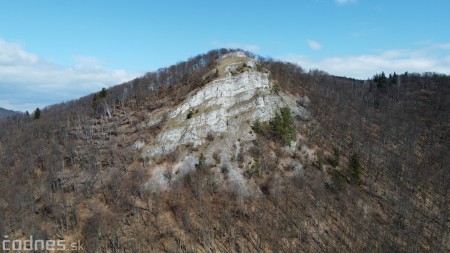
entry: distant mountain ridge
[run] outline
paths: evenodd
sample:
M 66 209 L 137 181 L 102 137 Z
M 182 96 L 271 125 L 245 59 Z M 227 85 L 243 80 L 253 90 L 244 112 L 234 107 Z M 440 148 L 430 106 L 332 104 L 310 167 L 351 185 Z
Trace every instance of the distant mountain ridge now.
M 0 107 L 0 120 L 1 118 L 5 118 L 7 117 L 15 114 L 19 114 L 20 112 L 9 110 L 5 109 Z

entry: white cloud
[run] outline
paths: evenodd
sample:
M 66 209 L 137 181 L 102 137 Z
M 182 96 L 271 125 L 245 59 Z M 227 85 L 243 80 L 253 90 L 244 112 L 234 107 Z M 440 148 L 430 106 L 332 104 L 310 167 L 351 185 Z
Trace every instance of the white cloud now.
M 307 42 L 310 49 L 315 50 L 320 50 L 322 46 L 319 42 L 312 40 L 308 40 Z
M 19 64 L 31 64 L 35 63 L 38 59 L 36 55 L 29 53 L 23 50 L 18 44 L 10 43 L 7 42 L 0 39 L 0 65 Z
M 93 57 L 83 56 L 78 56 L 74 58 L 76 64 L 68 67 L 59 65 L 48 61 L 32 53 L 26 51 L 18 44 L 5 41 L 0 39 L 0 107 L 16 110 L 33 110 L 37 107 L 44 107 L 51 104 L 77 98 L 98 90 L 103 87 L 107 87 L 127 81 L 137 76 L 124 70 L 114 70 L 106 69 L 99 60 Z
M 383 71 L 387 73 L 392 73 L 416 72 L 420 73 L 427 72 L 436 72 L 446 74 L 450 74 L 450 54 L 435 47 L 427 47 L 418 49 L 398 49 L 381 51 L 375 54 L 369 54 L 342 56 L 333 56 L 316 59 L 303 55 L 287 55 L 284 59 L 298 64 L 307 70 L 312 69 L 319 69 L 335 75 L 364 79 L 371 77 L 376 73 Z
M 351 3 L 355 3 L 358 1 L 356 0 L 335 0 L 336 3 L 340 5 L 351 4 Z
M 444 43 L 440 44 L 435 44 L 435 47 L 442 50 L 450 50 L 450 43 Z
M 253 44 L 246 44 L 235 42 L 225 42 L 215 41 L 210 44 L 215 47 L 227 48 L 238 49 L 238 48 L 241 49 L 252 52 L 256 52 L 260 50 L 261 48 L 260 46 Z

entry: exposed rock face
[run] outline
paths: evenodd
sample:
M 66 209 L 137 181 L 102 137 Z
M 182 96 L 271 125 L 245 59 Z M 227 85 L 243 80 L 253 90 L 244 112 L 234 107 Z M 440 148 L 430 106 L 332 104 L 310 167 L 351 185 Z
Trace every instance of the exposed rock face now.
M 309 98 L 307 96 L 304 96 L 300 97 L 297 101 L 297 103 L 301 106 L 305 107 L 309 107 L 311 103 Z
M 147 142 L 139 141 L 134 144 L 134 148 L 141 150 L 141 157 L 152 165 L 158 166 L 153 168 L 152 178 L 147 182 L 147 188 L 153 191 L 167 190 L 171 181 L 176 181 L 195 168 L 195 164 L 200 162 L 199 158 L 201 153 L 205 164 L 211 165 L 217 171 L 212 174 L 218 184 L 225 183 L 227 189 L 243 197 L 260 193 L 259 189 L 253 180 L 244 178 L 243 173 L 259 168 L 256 161 L 250 156 L 239 158 L 242 153 L 248 152 L 253 147 L 256 136 L 252 129 L 253 123 L 257 120 L 263 122 L 271 120 L 279 109 L 283 107 L 289 107 L 294 118 L 306 121 L 311 118 L 309 111 L 292 96 L 277 90 L 271 82 L 268 73 L 257 67 L 258 62 L 239 52 L 225 55 L 218 66 L 219 77 L 201 88 L 192 92 L 185 101 L 170 110 L 155 112 L 141 127 L 150 127 L 154 124 L 165 123 L 161 131 L 154 140 Z M 192 147 L 177 154 L 181 159 L 168 166 L 160 166 L 153 161 L 160 161 L 161 157 L 175 151 L 181 145 L 188 145 Z M 297 149 L 297 142 L 292 142 L 283 149 L 293 156 Z M 295 164 L 293 175 L 303 175 L 303 169 L 301 164 Z M 227 175 L 225 181 L 223 171 L 225 170 Z
M 224 77 L 215 80 L 204 86 L 178 107 L 171 111 L 165 129 L 157 136 L 156 144 L 145 149 L 142 156 L 148 158 L 172 152 L 180 144 L 191 144 L 195 147 L 203 145 L 208 135 L 218 136 L 222 133 L 227 133 L 236 139 L 243 141 L 250 141 L 255 138 L 251 131 L 251 125 L 255 120 L 266 121 L 272 118 L 276 110 L 284 106 L 289 106 L 295 116 L 304 119 L 310 118 L 309 113 L 305 108 L 297 106 L 295 100 L 282 92 L 276 93 L 272 90 L 272 85 L 269 80 L 267 73 L 256 71 L 255 66 L 255 60 L 234 54 L 222 58 L 229 60 L 233 57 L 240 57 L 237 61 L 225 66 Z M 239 74 L 235 75 L 231 74 L 240 69 L 243 64 L 246 68 Z

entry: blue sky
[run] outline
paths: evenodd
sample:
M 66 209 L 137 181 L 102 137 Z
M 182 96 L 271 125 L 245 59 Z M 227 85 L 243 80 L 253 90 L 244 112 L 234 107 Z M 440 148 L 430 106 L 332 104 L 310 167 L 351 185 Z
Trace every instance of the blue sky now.
M 16 110 L 25 111 L 76 98 L 130 79 L 152 70 L 169 65 L 215 48 L 228 47 L 245 49 L 260 55 L 295 62 L 307 70 L 314 68 L 322 69 L 332 74 L 365 79 L 378 72 L 417 72 L 434 71 L 450 75 L 450 35 L 449 0 L 395 0 L 320 0 L 288 1 L 201 1 L 90 1 L 84 0 L 70 1 L 26 0 L 10 1 L 0 1 L 0 107 Z

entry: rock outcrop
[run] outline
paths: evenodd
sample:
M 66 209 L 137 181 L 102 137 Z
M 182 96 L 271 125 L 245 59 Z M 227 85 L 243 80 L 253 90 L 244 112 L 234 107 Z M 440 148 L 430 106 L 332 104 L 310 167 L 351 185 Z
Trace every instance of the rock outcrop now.
M 240 54 L 232 53 L 221 58 L 223 62 L 230 61 L 233 63 L 222 64 L 221 77 L 207 84 L 199 90 L 194 91 L 188 99 L 170 112 L 164 129 L 157 137 L 154 145 L 148 146 L 142 154 L 143 158 L 150 158 L 169 153 L 175 150 L 178 145 L 191 144 L 195 147 L 201 146 L 207 139 L 208 135 L 217 136 L 227 132 L 234 140 L 247 141 L 252 141 L 255 137 L 251 130 L 251 125 L 255 120 L 268 121 L 273 117 L 277 109 L 288 106 L 296 117 L 303 119 L 309 119 L 311 114 L 303 107 L 297 105 L 294 99 L 282 92 L 275 91 L 267 73 L 263 71 L 258 71 L 256 67 L 257 61 Z
M 200 154 L 204 157 L 206 163 L 215 165 L 218 171 L 222 167 L 228 171 L 227 182 L 230 188 L 240 195 L 244 196 L 259 191 L 253 182 L 246 180 L 243 176 L 244 171 L 251 169 L 249 163 L 255 166 L 256 162 L 249 156 L 245 157 L 247 167 L 238 164 L 237 159 L 241 152 L 247 152 L 254 146 L 253 142 L 256 138 L 256 133 L 252 130 L 252 126 L 256 120 L 263 122 L 271 120 L 281 107 L 288 107 L 295 119 L 308 121 L 311 117 L 309 111 L 297 102 L 291 95 L 279 90 L 275 84 L 270 81 L 268 72 L 258 66 L 258 62 L 242 53 L 238 52 L 224 55 L 217 66 L 218 77 L 214 80 L 200 88 L 191 92 L 187 99 L 176 107 L 155 114 L 141 127 L 149 127 L 164 122 L 161 130 L 154 140 L 147 142 L 140 141 L 134 144 L 134 148 L 141 150 L 141 157 L 151 166 L 162 157 L 180 149 L 180 145 L 191 147 L 176 155 L 182 158 L 170 166 L 158 165 L 152 169 L 152 177 L 147 184 L 147 188 L 153 190 L 167 190 L 170 182 L 167 178 L 174 180 L 181 178 L 186 172 L 193 169 L 199 158 Z M 285 148 L 293 155 L 296 151 L 296 143 L 292 142 Z M 303 167 L 299 164 L 294 167 L 297 174 L 301 174 Z M 216 173 L 218 183 L 224 181 L 222 173 Z

